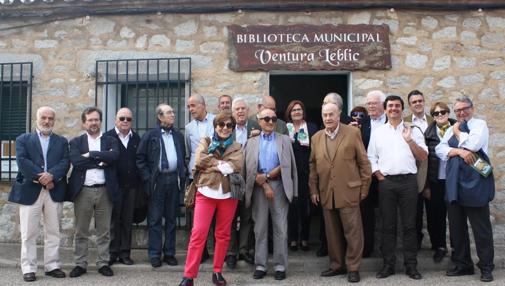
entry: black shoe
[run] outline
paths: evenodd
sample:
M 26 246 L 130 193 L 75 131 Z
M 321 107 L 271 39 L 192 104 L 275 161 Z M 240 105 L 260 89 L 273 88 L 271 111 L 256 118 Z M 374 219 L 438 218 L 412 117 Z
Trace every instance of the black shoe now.
M 490 282 L 494 280 L 492 273 L 493 272 L 487 271 L 483 271 L 481 272 L 480 281 L 485 282 Z
M 447 254 L 447 250 L 443 248 L 437 248 L 434 253 L 433 258 L 434 262 L 439 263 L 441 262 L 446 255 Z
M 413 279 L 417 280 L 422 279 L 422 275 L 419 273 L 415 267 L 408 267 L 404 273 L 412 279 Z
M 79 266 L 77 266 L 73 268 L 69 274 L 69 277 L 74 278 L 79 277 L 87 272 L 87 270 Z
M 50 276 L 54 278 L 65 278 L 66 276 L 65 272 L 64 272 L 60 269 L 55 269 L 53 270 L 45 273 L 46 276 Z
M 298 249 L 298 245 L 296 241 L 291 241 L 289 244 L 289 249 L 292 251 L 297 251 Z
M 391 267 L 386 265 L 386 266 L 383 267 L 381 271 L 380 271 L 376 274 L 376 278 L 378 278 L 380 279 L 388 277 L 395 274 L 395 272 L 394 268 Z
M 163 261 L 164 262 L 170 266 L 174 266 L 178 265 L 178 263 L 177 259 L 173 256 L 164 256 Z
M 213 284 L 219 286 L 224 286 L 228 284 L 224 278 L 221 273 L 217 272 L 218 273 L 214 272 L 212 276 L 212 280 Z
M 153 268 L 156 268 L 161 267 L 162 263 L 160 259 L 161 258 L 154 257 L 156 258 L 152 258 L 151 257 L 150 262 Z
M 334 276 L 347 274 L 347 270 L 343 267 L 340 268 L 335 270 L 331 269 L 329 269 L 325 271 L 321 272 L 321 274 L 319 274 L 323 277 L 330 277 Z
M 203 263 L 210 258 L 210 255 L 207 249 L 207 247 L 205 247 L 204 250 L 203 255 L 202 253 L 201 263 Z
M 114 264 L 118 259 L 118 255 L 116 254 L 112 254 L 111 252 L 110 257 L 108 264 L 110 266 Z
M 114 275 L 113 271 L 112 270 L 109 266 L 106 265 L 101 267 L 98 270 L 98 272 L 104 276 L 109 277 Z
M 274 278 L 276 280 L 284 280 L 286 277 L 286 272 L 284 271 L 275 271 Z
M 446 275 L 447 276 L 459 276 L 470 275 L 474 275 L 474 271 L 473 267 L 471 268 L 464 269 L 462 268 L 458 268 L 456 265 L 454 268 L 447 270 Z
M 318 257 L 323 257 L 328 255 L 328 251 L 327 247 L 323 246 L 322 246 L 317 250 L 316 255 Z
M 133 265 L 134 263 L 134 262 L 130 257 L 127 257 L 123 258 L 119 258 L 119 262 L 126 265 Z
M 253 274 L 253 278 L 256 279 L 260 279 L 264 278 L 265 274 L 266 276 L 266 271 L 259 270 L 255 270 Z
M 239 254 L 239 260 L 243 260 L 247 263 L 251 265 L 254 265 L 254 258 L 251 254 L 247 253 L 243 254 Z
M 227 255 L 225 259 L 226 264 L 228 268 L 232 269 L 236 269 L 237 259 L 235 255 Z
M 184 277 L 180 283 L 179 286 L 191 286 L 195 285 L 193 283 L 193 279 Z
M 23 280 L 26 282 L 32 282 L 36 280 L 36 277 L 34 272 L 29 272 L 31 273 L 27 273 L 23 274 Z
M 360 275 L 358 271 L 350 271 L 348 274 L 347 278 L 348 282 L 355 283 L 359 282 L 360 280 Z
M 303 239 L 300 244 L 300 249 L 303 251 L 309 251 L 310 249 L 309 245 L 307 241 L 303 241 Z

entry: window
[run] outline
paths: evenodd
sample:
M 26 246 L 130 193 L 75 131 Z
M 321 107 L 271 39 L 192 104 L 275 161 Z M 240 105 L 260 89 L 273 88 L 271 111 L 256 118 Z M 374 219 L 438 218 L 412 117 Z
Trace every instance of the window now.
M 0 63 L 0 157 L 1 163 L 0 165 L 1 181 L 9 181 L 14 179 L 17 173 L 17 167 L 15 155 L 15 138 L 31 129 L 31 112 L 32 72 L 32 63 Z
M 189 118 L 185 108 L 186 99 L 190 96 L 191 58 L 181 58 L 167 59 L 148 59 L 118 60 L 96 61 L 96 76 L 97 74 L 95 104 L 103 109 L 104 113 L 103 129 L 108 130 L 114 126 L 114 116 L 118 109 L 126 106 L 133 111 L 133 128 L 141 135 L 146 131 L 155 127 L 156 122 L 155 109 L 158 104 L 165 103 L 171 105 L 176 115 L 174 126 L 182 131 Z

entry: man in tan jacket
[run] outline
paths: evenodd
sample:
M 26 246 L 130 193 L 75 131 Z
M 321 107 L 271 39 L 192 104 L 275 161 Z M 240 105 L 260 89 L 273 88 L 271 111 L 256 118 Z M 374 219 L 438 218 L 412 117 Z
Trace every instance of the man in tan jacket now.
M 363 233 L 359 203 L 362 199 L 366 198 L 371 180 L 371 166 L 363 145 L 359 129 L 348 125 L 340 124 L 340 107 L 333 103 L 323 104 L 322 115 L 325 128 L 316 133 L 312 138 L 309 185 L 312 202 L 315 204 L 322 203 L 330 262 L 330 266 L 328 270 L 322 272 L 320 276 L 327 277 L 339 275 L 349 272 L 347 277 L 349 282 L 360 282 L 359 269 L 363 248 Z M 347 243 L 347 249 L 343 248 Z

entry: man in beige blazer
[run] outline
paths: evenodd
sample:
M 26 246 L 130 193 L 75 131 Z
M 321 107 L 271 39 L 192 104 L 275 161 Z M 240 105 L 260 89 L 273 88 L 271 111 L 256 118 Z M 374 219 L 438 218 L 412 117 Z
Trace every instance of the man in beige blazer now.
M 347 278 L 349 282 L 360 282 L 359 270 L 363 248 L 363 231 L 359 204 L 362 199 L 366 198 L 371 181 L 371 166 L 361 138 L 360 130 L 356 127 L 340 124 L 340 107 L 333 103 L 323 104 L 322 115 L 325 129 L 319 131 L 312 137 L 309 185 L 312 202 L 315 204 L 322 203 L 330 262 L 330 266 L 328 270 L 322 272 L 321 276 L 326 277 L 340 275 L 349 272 Z
M 258 120 L 262 131 L 259 136 L 250 138 L 246 143 L 244 150 L 245 159 L 246 201 L 246 207 L 252 206 L 252 216 L 254 220 L 255 246 L 255 266 L 254 279 L 262 279 L 266 274 L 268 251 L 267 247 L 268 219 L 269 212 L 272 218 L 273 238 L 273 260 L 276 280 L 282 280 L 286 278 L 287 260 L 287 220 L 289 204 L 298 194 L 298 184 L 296 164 L 290 138 L 286 135 L 274 132 L 275 124 L 277 120 L 275 112 L 269 109 L 264 109 L 259 113 Z

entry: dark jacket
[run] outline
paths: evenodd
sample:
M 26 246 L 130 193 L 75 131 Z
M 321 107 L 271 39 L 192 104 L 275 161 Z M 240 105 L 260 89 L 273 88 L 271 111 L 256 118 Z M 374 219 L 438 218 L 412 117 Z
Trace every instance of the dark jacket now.
M 440 160 L 435 151 L 435 147 L 441 142 L 437 134 L 436 121 L 432 121 L 427 128 L 424 134 L 427 147 L 429 152 L 428 157 L 428 168 L 427 177 L 429 182 L 436 182 L 438 179 Z M 456 123 L 456 119 L 449 118 L 449 122 L 451 126 Z
M 366 150 L 368 149 L 368 147 L 371 135 L 371 120 L 370 116 L 366 116 L 362 119 L 364 120 L 361 122 L 361 129 L 362 140 Z M 386 121 L 387 123 L 388 119 L 386 116 Z
M 40 177 L 37 174 L 44 172 L 44 161 L 41 144 L 37 132 L 21 134 L 16 140 L 16 159 L 18 168 L 18 172 L 16 180 L 13 185 L 8 200 L 12 202 L 24 205 L 31 205 L 36 202 L 41 191 L 42 185 L 34 182 Z M 63 202 L 65 196 L 67 185 L 67 173 L 70 165 L 69 161 L 68 142 L 66 138 L 51 133 L 47 153 L 47 171 L 53 175 L 54 188 L 49 192 L 52 200 L 55 202 Z
M 71 140 L 69 154 L 73 168 L 69 180 L 69 188 L 68 195 L 66 199 L 73 202 L 83 188 L 87 169 L 104 169 L 106 187 L 109 199 L 114 203 L 118 201 L 120 195 L 118 186 L 116 168 L 116 164 L 119 157 L 119 149 L 117 140 L 110 136 L 102 135 L 101 140 L 101 151 L 89 151 L 87 134 L 84 134 Z M 81 155 L 89 152 L 89 157 L 87 158 Z M 105 163 L 105 166 L 99 166 L 101 162 Z
M 140 142 L 140 138 L 138 134 L 132 130 L 132 134 L 128 142 L 127 148 L 125 148 L 116 132 L 115 128 L 114 128 L 105 133 L 105 135 L 110 136 L 116 139 L 118 143 L 120 155 L 116 165 L 117 174 L 119 187 L 127 189 L 138 188 L 140 181 L 140 177 L 137 170 L 136 163 L 136 154 L 138 146 Z
M 137 150 L 136 163 L 141 179 L 144 184 L 144 189 L 148 195 L 154 190 L 154 186 L 159 173 L 160 155 L 161 148 L 160 141 L 161 133 L 159 127 L 146 132 L 142 137 Z M 177 170 L 179 178 L 180 190 L 184 190 L 185 183 L 187 172 L 184 159 L 185 159 L 185 147 L 183 134 L 173 128 L 172 133 L 177 156 Z
M 455 156 L 448 159 L 446 170 L 446 200 L 449 204 L 456 203 L 462 206 L 471 207 L 482 207 L 487 205 L 494 198 L 495 192 L 494 176 L 492 172 L 486 179 L 469 165 L 465 163 L 463 159 L 459 156 Z M 458 148 L 458 141 L 454 135 L 448 140 L 448 145 L 454 148 Z M 475 152 L 488 162 L 490 162 L 487 154 L 481 149 Z M 469 132 L 467 124 L 464 123 L 460 125 L 460 130 L 464 132 Z

